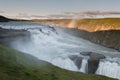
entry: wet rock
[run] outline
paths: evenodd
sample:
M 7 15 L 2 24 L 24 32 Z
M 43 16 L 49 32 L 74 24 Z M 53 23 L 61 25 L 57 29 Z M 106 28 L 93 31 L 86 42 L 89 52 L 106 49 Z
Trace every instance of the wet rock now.
M 85 56 L 89 56 L 90 58 L 88 60 L 88 73 L 95 73 L 98 68 L 100 59 L 104 59 L 106 57 L 104 55 L 92 52 L 82 52 L 81 54 Z
M 83 58 L 77 55 L 70 55 L 69 58 L 74 62 L 78 69 L 82 68 L 81 67 L 82 59 Z

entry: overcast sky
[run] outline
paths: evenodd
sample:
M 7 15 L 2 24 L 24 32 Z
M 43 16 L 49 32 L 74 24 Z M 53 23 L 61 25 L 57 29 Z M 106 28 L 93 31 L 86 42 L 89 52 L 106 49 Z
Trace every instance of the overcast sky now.
M 74 12 L 91 11 L 120 11 L 120 0 L 0 0 L 0 14 L 3 15 L 10 16 L 14 16 L 18 17 L 20 16 L 25 17 L 29 17 L 30 15 L 35 16 L 36 14 L 36 18 L 38 16 L 44 16 L 48 15 L 61 14 L 65 12 Z

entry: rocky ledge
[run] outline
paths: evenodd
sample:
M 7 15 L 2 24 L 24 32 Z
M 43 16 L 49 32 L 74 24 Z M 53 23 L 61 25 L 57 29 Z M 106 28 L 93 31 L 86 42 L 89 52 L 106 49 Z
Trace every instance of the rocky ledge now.
M 89 57 L 88 61 L 88 65 L 86 67 L 86 73 L 95 73 L 98 68 L 100 60 L 100 59 L 104 59 L 106 57 L 103 55 L 98 53 L 92 52 L 81 52 L 80 55 L 87 56 Z M 85 59 L 81 56 L 77 55 L 72 55 L 68 57 L 74 62 L 74 64 L 78 67 L 76 68 L 80 69 L 82 64 L 82 60 Z

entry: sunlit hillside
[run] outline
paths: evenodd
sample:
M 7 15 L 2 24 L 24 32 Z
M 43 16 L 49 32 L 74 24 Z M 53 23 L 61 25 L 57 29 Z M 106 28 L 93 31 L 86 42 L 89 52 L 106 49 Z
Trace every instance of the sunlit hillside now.
M 90 32 L 98 31 L 105 30 L 120 30 L 120 18 L 98 18 L 94 19 L 86 19 L 78 20 L 64 19 L 59 19 L 51 20 L 53 19 L 49 20 L 32 20 L 35 21 L 44 23 L 57 25 L 66 27 L 71 28 L 76 28 L 89 31 Z

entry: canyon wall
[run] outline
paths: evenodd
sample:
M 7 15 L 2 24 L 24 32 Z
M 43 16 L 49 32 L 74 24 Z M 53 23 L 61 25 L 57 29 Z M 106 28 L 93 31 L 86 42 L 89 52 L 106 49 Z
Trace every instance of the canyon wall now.
M 108 30 L 104 31 L 90 32 L 84 30 L 72 29 L 67 30 L 69 29 L 65 29 L 69 34 L 76 35 L 74 36 L 80 37 L 84 39 L 88 40 L 94 43 L 102 45 L 106 47 L 112 48 L 120 51 L 120 30 Z

